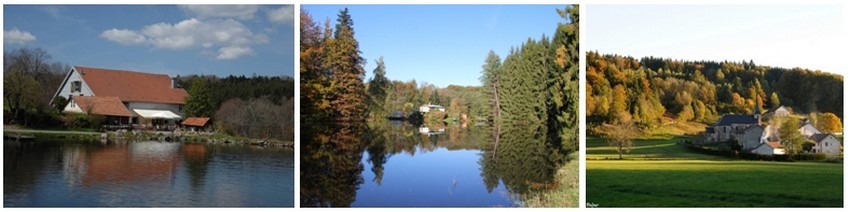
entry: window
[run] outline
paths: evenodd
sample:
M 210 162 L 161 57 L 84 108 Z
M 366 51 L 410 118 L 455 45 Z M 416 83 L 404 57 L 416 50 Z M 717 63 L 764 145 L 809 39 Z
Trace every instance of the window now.
M 73 83 L 72 81 L 71 88 L 71 92 L 80 92 L 81 90 L 81 81 L 74 81 Z

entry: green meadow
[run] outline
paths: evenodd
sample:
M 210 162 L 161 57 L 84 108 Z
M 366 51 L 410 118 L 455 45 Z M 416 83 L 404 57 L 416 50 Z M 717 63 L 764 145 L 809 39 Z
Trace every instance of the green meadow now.
M 636 140 L 630 154 L 624 156 L 624 160 L 610 160 L 617 157 L 616 151 L 607 145 L 605 140 L 591 136 L 587 141 L 587 202 L 602 207 L 716 207 L 720 206 L 733 207 L 795 207 L 802 206 L 825 207 L 841 207 L 843 203 L 843 164 L 818 162 L 779 162 L 734 160 L 726 158 L 690 152 L 682 146 L 676 145 L 676 141 L 689 137 L 673 137 L 666 139 L 656 139 Z

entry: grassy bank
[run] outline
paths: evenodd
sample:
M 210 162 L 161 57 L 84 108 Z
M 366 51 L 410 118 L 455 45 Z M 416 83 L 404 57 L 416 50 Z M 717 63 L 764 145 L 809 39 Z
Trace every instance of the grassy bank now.
M 704 159 L 725 159 L 721 157 L 691 152 L 685 147 L 676 144 L 677 141 L 684 140 L 691 140 L 697 138 L 689 136 L 677 136 L 665 139 L 638 139 L 633 142 L 633 147 L 629 153 L 623 155 L 624 159 L 630 159 L 635 160 L 639 159 L 660 160 Z M 618 154 L 614 148 L 610 147 L 605 139 L 598 137 L 589 136 L 586 140 L 586 159 L 592 160 L 618 159 Z
M 523 196 L 523 201 L 527 207 L 578 207 L 579 191 L 579 165 L 578 154 L 577 152 L 570 155 L 570 162 L 562 166 L 558 171 L 556 177 L 557 184 L 555 188 L 548 191 L 531 193 Z
M 692 138 L 685 136 L 679 136 L 666 139 L 649 139 L 635 140 L 632 152 L 624 156 L 624 160 L 608 160 L 616 158 L 617 154 L 603 138 L 591 137 L 587 139 L 587 201 L 600 207 L 752 207 L 834 206 L 839 208 L 843 203 L 843 164 L 811 162 L 782 162 L 744 161 L 690 152 L 683 146 L 677 145 L 675 141 Z

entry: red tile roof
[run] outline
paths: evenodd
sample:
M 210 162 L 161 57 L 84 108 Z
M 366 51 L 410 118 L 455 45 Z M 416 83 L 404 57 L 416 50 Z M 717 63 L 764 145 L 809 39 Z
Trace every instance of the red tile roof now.
M 209 120 L 209 118 L 207 117 L 187 117 L 182 123 L 182 125 L 193 126 L 202 127 L 206 125 Z
M 115 70 L 87 67 L 79 66 L 75 66 L 75 68 L 86 83 L 91 89 L 95 96 L 112 96 L 117 97 L 125 102 L 146 102 L 157 103 L 180 104 L 185 104 L 185 99 L 188 94 L 183 88 L 172 88 L 172 80 L 168 75 L 162 74 L 155 74 L 121 70 Z
M 779 142 L 769 142 L 765 143 L 767 144 L 773 148 L 783 148 L 782 144 Z
M 116 97 L 85 96 L 73 96 L 73 100 L 78 106 L 84 112 L 88 114 L 105 115 L 114 116 L 123 116 L 128 117 L 133 116 L 131 112 L 127 109 L 120 99 Z

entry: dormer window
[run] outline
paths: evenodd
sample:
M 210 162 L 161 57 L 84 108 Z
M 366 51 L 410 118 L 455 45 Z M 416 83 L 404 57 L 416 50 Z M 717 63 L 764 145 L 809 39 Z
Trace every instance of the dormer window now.
M 71 92 L 80 92 L 81 90 L 81 81 L 73 81 L 71 85 Z

